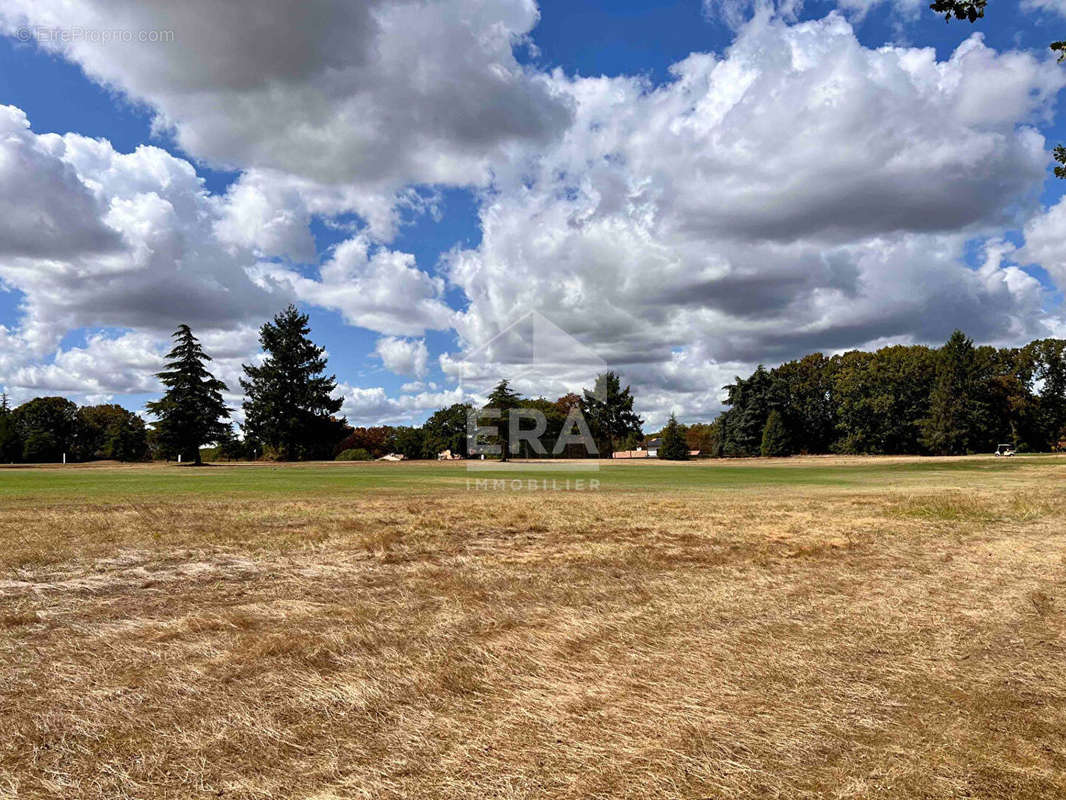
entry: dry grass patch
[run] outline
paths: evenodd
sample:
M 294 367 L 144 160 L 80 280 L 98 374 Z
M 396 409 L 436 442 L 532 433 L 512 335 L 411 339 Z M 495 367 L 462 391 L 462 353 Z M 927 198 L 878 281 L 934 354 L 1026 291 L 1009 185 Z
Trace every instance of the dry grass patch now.
M 1066 599 L 1066 496 L 1033 482 L 1027 488 L 872 492 L 829 489 L 523 494 L 448 492 L 295 501 L 278 499 L 106 506 L 80 502 L 0 511 L 0 797 L 454 798 L 1045 797 L 1066 795 Z

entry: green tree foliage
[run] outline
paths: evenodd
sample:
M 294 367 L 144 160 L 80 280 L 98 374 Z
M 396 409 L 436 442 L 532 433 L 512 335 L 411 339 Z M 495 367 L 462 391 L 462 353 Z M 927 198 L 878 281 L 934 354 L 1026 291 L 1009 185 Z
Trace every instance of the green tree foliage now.
M 608 455 L 618 449 L 631 434 L 641 435 L 643 421 L 633 410 L 634 399 L 629 386 L 622 388 L 620 378 L 616 373 L 609 371 L 597 376 L 593 390 L 585 389 L 581 402 L 582 411 L 592 433 L 600 445 L 601 454 Z
M 551 457 L 574 458 L 586 458 L 599 455 L 599 448 L 592 452 L 593 443 L 577 442 L 568 437 L 561 449 L 557 449 L 558 438 L 565 432 L 569 437 L 575 433 L 572 420 L 570 430 L 563 430 L 572 413 L 584 414 L 582 396 L 575 393 L 568 393 L 556 399 L 553 404 L 554 409 L 547 414 L 549 428 L 547 436 L 549 443 L 548 447 Z M 622 441 L 620 449 L 634 449 L 637 443 L 643 439 L 638 430 Z
M 727 387 L 727 403 L 733 407 L 720 418 L 722 429 L 722 454 L 729 457 L 739 457 L 759 455 L 763 429 L 770 411 L 776 408 L 780 409 L 784 404 L 783 386 L 760 364 L 748 379 L 736 378 L 734 384 Z
M 501 380 L 489 395 L 485 410 L 492 410 L 500 415 L 494 416 L 488 420 L 498 427 L 499 434 L 496 439 L 501 448 L 501 461 L 507 461 L 511 454 L 509 431 L 513 411 L 521 406 L 521 397 L 510 388 L 508 380 Z
M 326 362 L 323 348 L 316 345 L 309 338 L 308 316 L 291 305 L 260 328 L 259 342 L 267 356 L 261 366 L 243 365 L 245 377 L 240 380 L 247 397 L 244 403 L 246 435 L 270 448 L 277 459 L 284 460 L 330 457 L 337 442 L 343 435 L 347 423 L 333 418 L 342 405 L 342 399 L 331 397 L 336 385 L 335 375 L 325 376 Z
M 231 433 L 227 420 L 230 414 L 223 401 L 222 394 L 228 387 L 209 372 L 206 365 L 211 359 L 204 351 L 188 326 L 183 324 L 174 332 L 175 346 L 167 356 L 166 370 L 156 374 L 167 389 L 161 399 L 147 404 L 148 411 L 158 419 L 154 424 L 159 450 L 168 457 L 179 455 L 187 461 L 191 458 L 197 466 L 201 463 L 200 446 L 224 439 Z
M 941 388 L 935 418 L 932 403 L 937 380 L 951 382 L 940 366 L 943 351 L 921 346 L 891 346 L 872 352 L 853 351 L 829 358 L 816 353 L 768 371 L 761 369 L 727 388 L 729 409 L 717 418 L 719 444 L 709 452 L 714 455 L 749 456 L 761 452 L 761 435 L 772 410 L 780 411 L 793 453 L 920 454 L 935 452 L 991 452 L 999 442 L 1014 442 L 1021 450 L 1040 451 L 1052 449 L 1066 436 L 1066 342 L 1051 339 L 1035 341 L 1023 348 L 974 347 L 954 339 L 945 349 L 962 346 L 965 365 L 958 389 Z M 956 435 L 946 433 L 953 413 L 957 422 Z
M 1031 449 L 1045 450 L 1057 446 L 1066 439 L 1066 340 L 1045 339 L 1032 342 L 1018 352 L 1020 365 L 1017 377 L 1027 390 L 1026 395 L 1029 401 L 1025 408 L 1026 413 L 1021 416 L 1025 423 L 1024 428 L 1030 439 L 1041 444 Z
M 6 394 L 0 395 L 0 462 L 10 463 L 21 460 L 22 454 L 22 443 L 17 430 L 16 421 Z
M 531 416 L 520 418 L 518 422 L 519 430 L 534 430 L 534 421 L 531 415 L 536 414 L 545 421 L 546 429 L 536 438 L 539 448 L 525 438 L 520 438 L 517 444 L 517 450 L 512 454 L 521 458 L 533 458 L 550 456 L 556 440 L 562 427 L 563 419 L 555 403 L 544 398 L 520 398 L 517 407 L 524 412 L 528 412 Z
M 406 459 L 418 459 L 424 457 L 425 449 L 425 439 L 423 430 L 417 427 L 401 426 L 391 430 L 389 452 L 402 454 Z
M 239 438 L 231 428 L 227 428 L 226 434 L 217 440 L 216 457 L 221 460 L 230 461 L 255 461 L 262 450 L 258 442 L 247 438 Z
M 938 354 L 935 383 L 930 398 L 930 411 L 924 425 L 923 440 L 930 452 L 937 455 L 954 455 L 968 452 L 973 442 L 974 413 L 975 357 L 973 342 L 960 331 L 956 330 Z
M 135 414 L 115 404 L 80 407 L 75 414 L 75 459 L 83 461 L 98 459 L 112 459 L 122 461 L 142 461 L 148 456 L 146 429 L 143 420 Z
M 787 432 L 785 426 L 784 419 L 780 411 L 774 409 L 769 413 L 762 437 L 760 452 L 763 457 L 777 457 L 790 455 L 791 451 Z
M 335 458 L 336 461 L 368 461 L 373 460 L 374 456 L 367 450 L 362 448 L 352 448 L 341 451 Z
M 928 414 L 929 400 L 936 368 L 936 352 L 926 347 L 891 346 L 872 353 L 852 351 L 837 358 L 832 365 L 832 396 L 836 410 L 838 440 L 829 448 L 808 452 L 825 452 L 830 449 L 851 453 L 879 454 L 923 452 L 922 427 Z
M 795 444 L 798 452 L 809 453 L 819 453 L 828 452 L 835 438 L 838 421 L 833 389 L 835 362 L 821 353 L 813 353 L 798 360 L 784 364 L 772 371 L 773 380 L 778 383 L 773 396 L 782 405 L 780 410 L 791 439 Z
M 423 449 L 423 457 L 434 458 L 441 452 L 447 450 L 465 457 L 469 455 L 468 446 L 468 420 L 474 409 L 470 404 L 458 403 L 435 412 L 422 426 L 424 442 Z
M 684 427 L 679 424 L 675 415 L 671 414 L 667 424 L 661 433 L 661 443 L 657 452 L 657 458 L 667 460 L 687 460 L 689 451 L 686 443 Z
M 33 399 L 15 409 L 13 415 L 18 438 L 22 445 L 21 461 L 37 463 L 60 462 L 66 452 L 73 459 L 76 404 L 64 398 L 52 396 Z

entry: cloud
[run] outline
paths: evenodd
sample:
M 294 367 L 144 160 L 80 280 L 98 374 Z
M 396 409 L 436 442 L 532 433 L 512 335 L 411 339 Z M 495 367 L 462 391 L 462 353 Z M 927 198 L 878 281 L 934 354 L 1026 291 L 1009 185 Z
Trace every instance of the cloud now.
M 756 17 L 768 19 L 774 16 L 789 22 L 795 22 L 804 6 L 803 0 L 703 0 L 703 12 L 708 18 L 720 19 L 735 31 L 741 30 Z
M 219 240 L 239 250 L 250 251 L 262 258 L 279 257 L 295 261 L 312 262 L 316 260 L 316 246 L 310 231 L 311 213 L 299 191 L 262 173 L 250 172 L 242 175 L 227 191 L 221 215 L 215 225 L 215 233 Z
M 354 387 L 348 384 L 339 384 L 338 390 L 343 400 L 341 412 L 352 426 L 383 424 L 420 424 L 425 417 L 439 409 L 460 402 L 464 402 L 467 398 L 459 388 L 437 392 L 424 392 L 391 396 L 381 387 Z
M 374 354 L 382 361 L 386 369 L 398 375 L 410 376 L 422 379 L 427 375 L 429 354 L 424 340 L 420 339 L 414 340 L 395 337 L 382 337 L 376 343 Z
M 1042 214 L 1033 217 L 1026 225 L 1024 231 L 1025 245 L 1017 256 L 1026 263 L 1040 264 L 1049 274 L 1060 289 L 1066 289 L 1066 199 L 1062 199 Z
M 1046 12 L 1055 13 L 1061 16 L 1066 16 L 1066 0 L 1022 0 L 1021 7 L 1022 11 L 1035 12 Z
M 234 390 L 241 362 L 255 355 L 254 326 L 291 300 L 339 312 L 347 323 L 381 333 L 375 352 L 387 369 L 414 378 L 397 397 L 378 387 L 344 386 L 345 412 L 354 421 L 412 420 L 482 388 L 426 389 L 428 330 L 455 330 L 458 350 L 438 355 L 446 375 L 521 315 L 538 310 L 631 381 L 651 427 L 675 409 L 685 418 L 710 419 L 721 405 L 721 387 L 759 362 L 896 341 L 939 342 L 957 325 L 981 341 L 1011 343 L 1063 329 L 1062 315 L 1047 311 L 1050 293 L 1017 265 L 1042 264 L 1062 288 L 1063 205 L 1041 210 L 1038 195 L 1050 159 L 1041 133 L 1066 77 L 1046 61 L 1024 53 L 997 53 L 973 35 L 942 62 L 931 48 L 863 47 L 843 15 L 791 25 L 760 11 L 722 55 L 695 53 L 672 67 L 672 80 L 656 87 L 640 77 L 583 78 L 518 66 L 511 51 L 538 19 L 532 0 L 338 3 L 315 2 L 301 31 L 284 34 L 281 2 L 181 5 L 85 2 L 75 8 L 16 0 L 2 12 L 8 26 L 21 21 L 84 27 L 174 28 L 176 43 L 126 46 L 54 45 L 98 79 L 149 103 L 189 154 L 245 170 L 224 195 L 211 195 L 189 162 L 152 146 L 121 154 L 103 140 L 33 133 L 17 108 L 0 113 L 0 179 L 25 189 L 0 222 L 0 282 L 23 293 L 20 325 L 0 330 L 0 370 L 26 387 L 90 386 L 97 395 L 142 390 L 133 369 L 165 351 L 165 337 L 178 322 L 188 322 L 221 352 L 217 368 Z M 432 274 L 410 254 L 384 244 L 402 216 L 433 206 L 430 184 L 479 186 L 480 244 L 451 250 Z M 353 210 L 367 223 L 318 259 L 308 224 Z M 87 326 L 121 329 L 89 337 L 85 347 L 58 349 L 64 332 Z M 558 372 L 552 382 L 519 386 L 530 393 L 552 392 L 576 374 Z M 1004 231 L 1024 227 L 1026 244 L 1017 252 L 1003 242 Z M 979 264 L 971 256 L 975 240 L 986 247 Z
M 368 328 L 382 333 L 403 336 L 420 336 L 428 329 L 449 328 L 454 313 L 443 299 L 444 281 L 418 269 L 412 255 L 373 245 L 366 236 L 358 235 L 339 244 L 317 278 L 310 278 L 295 270 L 274 264 L 260 264 L 255 273 L 262 286 L 282 286 L 300 300 L 340 312 L 349 324 Z
M 21 110 L 12 106 L 0 106 L 0 185 L 6 189 L 0 195 L 0 256 L 21 256 L 43 258 L 64 258 L 84 254 L 103 254 L 115 251 L 122 245 L 118 234 L 103 223 L 102 217 L 106 210 L 90 189 L 81 182 L 73 166 L 56 157 L 52 143 L 41 140 L 30 131 L 29 121 Z
M 228 328 L 266 315 L 284 300 L 253 284 L 245 270 L 256 262 L 249 252 L 228 247 L 213 234 L 224 204 L 206 192 L 192 165 L 158 148 L 143 146 L 128 154 L 117 153 L 107 141 L 75 135 L 33 134 L 21 111 L 7 107 L 1 115 L 7 132 L 0 141 L 0 154 L 7 197 L 19 198 L 19 208 L 11 214 L 17 231 L 0 231 L 0 280 L 23 293 L 21 335 L 38 356 L 55 347 L 65 331 L 86 327 L 113 327 L 168 332 L 182 322 L 197 328 Z
M 82 396 L 109 396 L 116 393 L 131 393 L 154 392 L 160 387 L 154 374 L 164 367 L 159 339 L 136 331 L 113 337 L 102 334 L 90 335 L 85 346 L 58 350 L 49 363 L 33 363 L 25 365 L 11 373 L 8 378 L 10 388 L 19 394 L 29 396 L 55 394 Z
M 131 153 L 118 153 L 107 141 L 75 135 L 34 134 L 20 109 L 0 106 L 0 172 L 7 204 L 0 215 L 0 283 L 22 294 L 18 326 L 5 328 L 0 339 L 0 382 L 11 390 L 83 392 L 101 396 L 155 390 L 154 373 L 170 332 L 187 322 L 208 347 L 218 349 L 220 376 L 236 391 L 241 362 L 256 353 L 255 327 L 294 298 L 342 311 L 350 322 L 391 335 L 419 335 L 428 327 L 448 327 L 452 313 L 441 299 L 444 282 L 417 269 L 412 256 L 373 246 L 362 236 L 339 245 L 321 270 L 321 280 L 309 280 L 285 265 L 257 260 L 270 255 L 313 256 L 306 228 L 307 215 L 295 199 L 254 175 L 239 182 L 223 197 L 209 194 L 191 164 L 156 147 L 141 146 Z M 84 347 L 57 349 L 68 331 L 107 328 L 109 333 L 92 333 Z
M 761 19 L 747 26 L 723 58 L 697 53 L 673 67 L 675 81 L 654 89 L 636 78 L 571 79 L 555 76 L 576 99 L 576 122 L 559 144 L 508 170 L 499 169 L 494 192 L 481 207 L 482 244 L 449 255 L 447 276 L 471 301 L 455 322 L 461 341 L 468 350 L 480 346 L 519 315 L 537 309 L 619 369 L 658 404 L 668 397 L 694 413 L 717 401 L 718 384 L 706 389 L 719 364 L 785 360 L 814 349 L 844 349 L 891 337 L 938 343 L 957 325 L 984 341 L 1013 341 L 1048 331 L 1042 286 L 1000 255 L 975 270 L 965 260 L 966 240 L 997 235 L 1031 215 L 1048 161 L 1043 137 L 1031 126 L 1042 119 L 1064 79 L 1027 53 L 995 53 L 973 36 L 941 63 L 931 49 L 862 47 L 845 18 L 836 15 L 795 26 Z
M 386 238 L 395 222 L 390 210 L 396 194 L 409 184 L 485 185 L 493 163 L 521 144 L 546 145 L 568 125 L 570 110 L 546 76 L 519 64 L 512 53 L 540 17 L 534 0 L 365 0 L 308 0 L 295 9 L 290 0 L 192 0 L 178 4 L 165 0 L 85 0 L 74 5 L 60 0 L 11 0 L 0 13 L 0 25 L 10 33 L 19 25 L 91 31 L 171 32 L 173 41 L 97 41 L 87 36 L 72 42 L 45 36 L 40 45 L 77 63 L 93 78 L 155 108 L 157 129 L 171 131 L 183 150 L 222 168 L 267 170 L 301 179 L 307 192 L 347 193 L 352 210 L 377 223 Z

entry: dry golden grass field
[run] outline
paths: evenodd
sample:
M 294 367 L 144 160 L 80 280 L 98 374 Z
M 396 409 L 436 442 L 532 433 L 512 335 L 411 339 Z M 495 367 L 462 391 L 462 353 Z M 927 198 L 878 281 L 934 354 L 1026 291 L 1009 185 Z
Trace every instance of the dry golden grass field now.
M 599 491 L 470 491 L 463 465 L 414 464 L 0 469 L 0 798 L 43 798 L 1046 798 L 1066 796 L 1066 456 L 1003 459 L 800 459 L 760 462 L 605 465 L 599 473 L 517 476 L 600 480 Z

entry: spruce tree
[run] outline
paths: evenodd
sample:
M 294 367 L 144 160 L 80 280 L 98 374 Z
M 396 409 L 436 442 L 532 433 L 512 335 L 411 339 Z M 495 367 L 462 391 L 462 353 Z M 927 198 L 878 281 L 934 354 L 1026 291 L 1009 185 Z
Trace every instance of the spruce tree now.
M 291 305 L 261 327 L 259 341 L 268 358 L 260 366 L 244 365 L 245 378 L 240 379 L 247 398 L 244 403 L 246 439 L 259 441 L 271 449 L 279 460 L 321 457 L 331 456 L 333 447 L 342 436 L 347 422 L 332 418 L 342 405 L 342 398 L 331 397 L 336 385 L 335 375 L 324 375 L 327 363 L 323 348 L 314 344 L 309 337 L 308 317 Z
M 762 457 L 775 457 L 791 455 L 790 445 L 782 414 L 774 408 L 769 414 L 763 433 L 760 450 Z
M 656 454 L 658 458 L 666 460 L 688 460 L 688 451 L 684 431 L 676 419 L 675 415 L 671 414 L 668 422 L 661 435 L 661 443 Z
M 172 336 L 177 343 L 167 356 L 166 370 L 156 374 L 167 389 L 161 400 L 147 403 L 147 410 L 158 419 L 154 425 L 159 443 L 164 453 L 179 454 L 187 461 L 191 456 L 196 465 L 201 464 L 200 446 L 225 437 L 229 429 L 228 419 L 230 414 L 223 401 L 222 392 L 227 390 L 226 385 L 211 374 L 205 366 L 212 359 L 206 354 L 188 326 L 183 323 Z
M 966 453 L 970 445 L 972 421 L 972 387 L 975 362 L 973 342 L 957 329 L 938 353 L 935 382 L 930 398 L 930 411 L 923 427 L 923 442 L 934 455 L 954 455 Z

